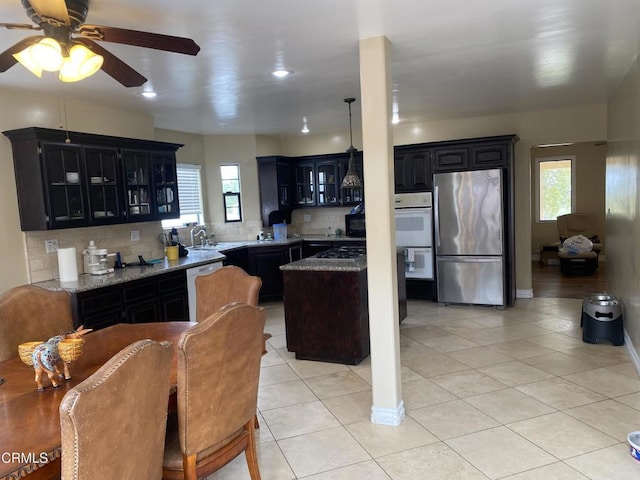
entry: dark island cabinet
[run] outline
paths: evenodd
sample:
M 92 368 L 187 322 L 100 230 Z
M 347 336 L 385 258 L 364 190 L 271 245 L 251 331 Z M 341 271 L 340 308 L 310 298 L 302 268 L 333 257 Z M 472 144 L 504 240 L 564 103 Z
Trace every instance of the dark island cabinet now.
M 11 140 L 21 226 L 22 231 L 45 230 L 131 222 L 148 221 L 179 217 L 175 151 L 183 145 L 168 143 L 31 127 L 2 132 Z M 162 171 L 165 175 L 152 175 Z
M 189 321 L 186 275 L 184 269 L 138 280 L 123 283 L 72 294 L 72 308 L 75 328 L 81 325 L 95 330 L 107 327 L 118 323 L 144 323 L 170 321 Z
M 394 154 L 394 170 L 395 192 L 400 193 L 427 191 L 431 191 L 433 182 L 432 171 L 431 151 L 425 148 L 410 148 L 396 147 Z

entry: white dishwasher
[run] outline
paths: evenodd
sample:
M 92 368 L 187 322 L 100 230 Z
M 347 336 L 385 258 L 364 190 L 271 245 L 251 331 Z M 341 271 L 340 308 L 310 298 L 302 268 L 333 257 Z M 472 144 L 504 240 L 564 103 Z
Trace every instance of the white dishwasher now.
M 195 322 L 196 320 L 196 291 L 195 278 L 201 275 L 207 275 L 217 270 L 222 267 L 222 262 L 215 262 L 208 264 L 199 266 L 199 267 L 190 268 L 186 270 L 188 293 L 189 317 L 190 321 Z

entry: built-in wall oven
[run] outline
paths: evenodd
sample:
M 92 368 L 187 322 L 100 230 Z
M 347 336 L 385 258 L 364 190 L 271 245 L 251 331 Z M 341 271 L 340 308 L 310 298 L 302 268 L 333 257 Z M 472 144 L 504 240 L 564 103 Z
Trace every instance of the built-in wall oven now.
M 416 279 L 434 279 L 432 239 L 432 192 L 418 192 L 413 193 L 395 194 L 395 203 L 396 241 L 397 246 L 405 247 L 405 277 Z

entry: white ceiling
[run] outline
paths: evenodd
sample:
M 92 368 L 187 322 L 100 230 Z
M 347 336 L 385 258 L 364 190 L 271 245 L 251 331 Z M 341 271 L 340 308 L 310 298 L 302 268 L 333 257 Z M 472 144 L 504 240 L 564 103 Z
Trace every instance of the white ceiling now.
M 109 43 L 101 44 L 150 80 L 144 87 L 125 88 L 103 72 L 75 84 L 62 84 L 52 72 L 39 79 L 18 64 L 0 75 L 0 88 L 33 90 L 152 114 L 156 127 L 202 134 L 300 134 L 303 116 L 307 116 L 312 133 L 334 132 L 349 124 L 344 97 L 359 97 L 358 40 L 385 34 L 393 44 L 392 65 L 394 91 L 402 121 L 420 121 L 503 113 L 604 102 L 640 52 L 640 0 L 93 0 L 86 21 L 90 23 L 194 38 L 202 49 L 196 57 Z M 30 23 L 19 0 L 0 0 L 0 22 Z M 25 31 L 0 29 L 0 51 L 32 33 Z M 278 81 L 269 74 L 278 65 L 294 71 L 294 76 Z M 147 86 L 160 94 L 153 100 L 144 99 L 140 93 Z M 359 120 L 359 102 L 354 105 L 354 126 Z

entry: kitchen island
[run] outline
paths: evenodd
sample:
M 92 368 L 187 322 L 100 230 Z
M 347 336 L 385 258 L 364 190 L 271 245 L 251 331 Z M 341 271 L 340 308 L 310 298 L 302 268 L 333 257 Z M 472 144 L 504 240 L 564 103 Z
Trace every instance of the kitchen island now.
M 279 267 L 283 270 L 285 323 L 288 351 L 295 352 L 297 359 L 312 360 L 357 365 L 370 354 L 366 255 L 361 248 L 341 247 Z M 404 272 L 404 249 L 397 250 L 399 318 L 401 322 L 406 316 L 406 294 Z

